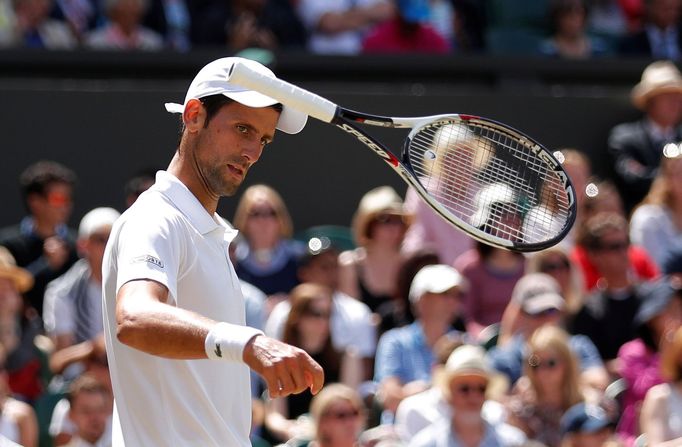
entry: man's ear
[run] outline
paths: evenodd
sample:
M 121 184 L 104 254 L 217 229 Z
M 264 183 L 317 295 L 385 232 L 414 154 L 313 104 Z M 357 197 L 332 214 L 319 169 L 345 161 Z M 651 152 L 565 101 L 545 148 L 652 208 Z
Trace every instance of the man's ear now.
M 183 114 L 183 121 L 187 130 L 190 132 L 195 132 L 204 127 L 204 122 L 206 118 L 206 111 L 201 102 L 197 99 L 190 99 L 186 105 Z

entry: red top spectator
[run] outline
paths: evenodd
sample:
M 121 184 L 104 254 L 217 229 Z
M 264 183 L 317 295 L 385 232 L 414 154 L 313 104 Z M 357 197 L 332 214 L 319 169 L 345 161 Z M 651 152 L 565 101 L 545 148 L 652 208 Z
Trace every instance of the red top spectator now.
M 413 52 L 446 53 L 450 51 L 450 46 L 446 39 L 427 23 L 431 13 L 428 0 L 397 0 L 398 10 L 396 15 L 393 19 L 378 25 L 370 32 L 363 42 L 363 52 L 370 53 L 404 53 Z

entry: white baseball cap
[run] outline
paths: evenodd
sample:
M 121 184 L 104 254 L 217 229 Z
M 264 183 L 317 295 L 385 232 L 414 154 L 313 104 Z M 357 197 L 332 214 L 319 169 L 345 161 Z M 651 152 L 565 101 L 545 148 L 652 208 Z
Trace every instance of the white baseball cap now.
M 236 57 L 228 57 L 215 60 L 204 66 L 197 74 L 190 85 L 185 98 L 184 104 L 170 103 L 165 103 L 166 111 L 173 113 L 183 113 L 187 102 L 191 99 L 198 99 L 213 95 L 221 94 L 248 107 L 258 108 L 267 107 L 278 103 L 279 101 L 260 93 L 228 82 L 228 74 L 232 66 L 237 62 L 242 63 L 264 75 L 274 78 L 276 77 L 272 71 L 258 62 L 248 59 Z M 289 134 L 295 134 L 301 131 L 307 122 L 307 115 L 284 105 L 277 124 L 277 129 Z
M 485 350 L 479 346 L 475 345 L 467 345 L 465 344 L 455 349 L 448 358 L 445 367 L 446 374 L 451 378 L 458 376 L 467 376 L 474 375 L 489 378 L 491 375 L 491 371 L 485 356 Z
M 455 287 L 460 287 L 464 285 L 465 281 L 463 277 L 457 270 L 450 266 L 441 264 L 429 265 L 424 267 L 417 273 L 412 281 L 409 292 L 409 298 L 412 303 L 418 302 L 425 293 L 433 293 L 438 294 L 443 293 Z
M 115 209 L 108 207 L 100 207 L 92 210 L 85 214 L 85 216 L 81 219 L 78 232 L 79 238 L 85 238 L 102 229 L 110 229 L 118 218 L 120 217 L 120 213 Z

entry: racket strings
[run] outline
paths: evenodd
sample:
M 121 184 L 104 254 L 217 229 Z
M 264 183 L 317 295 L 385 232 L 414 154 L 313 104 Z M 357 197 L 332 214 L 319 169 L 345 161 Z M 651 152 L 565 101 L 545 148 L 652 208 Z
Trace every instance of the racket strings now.
M 521 242 L 537 242 L 548 241 L 561 233 L 566 225 L 571 210 L 570 201 L 562 180 L 540 156 L 533 143 L 477 121 L 462 122 L 441 120 L 437 124 L 425 126 L 414 135 L 408 149 L 408 156 L 411 167 L 428 193 L 450 213 L 459 219 L 486 232 L 505 239 Z

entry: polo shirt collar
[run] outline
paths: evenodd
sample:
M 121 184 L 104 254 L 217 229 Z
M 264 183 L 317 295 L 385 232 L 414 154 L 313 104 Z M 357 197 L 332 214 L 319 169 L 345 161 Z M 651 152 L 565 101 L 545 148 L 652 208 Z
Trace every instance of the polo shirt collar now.
M 227 238 L 231 240 L 235 236 L 237 232 L 220 217 L 217 213 L 212 217 L 205 209 L 193 193 L 176 177 L 166 171 L 158 171 L 156 175 L 156 182 L 153 187 L 171 200 L 178 209 L 203 236 L 220 228 L 226 233 Z

